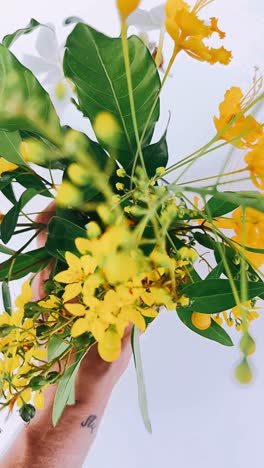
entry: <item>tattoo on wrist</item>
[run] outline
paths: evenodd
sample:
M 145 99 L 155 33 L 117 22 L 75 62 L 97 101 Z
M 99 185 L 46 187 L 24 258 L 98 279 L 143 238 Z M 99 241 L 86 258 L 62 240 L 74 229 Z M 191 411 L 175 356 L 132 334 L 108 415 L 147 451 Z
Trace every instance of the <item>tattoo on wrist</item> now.
M 88 416 L 86 420 L 82 421 L 81 424 L 82 427 L 86 427 L 90 430 L 91 434 L 93 434 L 96 428 L 96 424 L 97 416 L 92 414 Z

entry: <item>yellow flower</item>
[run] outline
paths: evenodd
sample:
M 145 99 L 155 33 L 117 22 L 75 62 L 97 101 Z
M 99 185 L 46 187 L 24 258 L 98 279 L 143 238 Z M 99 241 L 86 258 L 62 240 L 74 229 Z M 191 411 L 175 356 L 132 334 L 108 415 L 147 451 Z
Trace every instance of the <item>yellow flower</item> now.
M 130 15 L 139 5 L 141 0 L 117 0 L 117 7 L 122 17 L 126 17 Z
M 261 125 L 250 115 L 247 116 L 241 115 L 245 106 L 243 93 L 239 87 L 231 87 L 225 94 L 224 100 L 219 104 L 219 117 L 214 117 L 214 121 L 217 131 L 220 135 L 219 138 L 229 141 L 234 146 L 242 149 L 245 148 L 251 148 L 259 139 L 262 136 L 263 132 Z M 232 123 L 233 118 L 236 118 L 236 122 Z
M 7 161 L 7 160 L 2 157 L 0 157 L 0 177 L 3 173 L 7 172 L 11 172 L 17 169 L 18 167 L 18 166 L 12 163 Z
M 195 59 L 202 61 L 206 61 L 212 64 L 217 63 L 228 64 L 232 57 L 231 52 L 221 47 L 217 49 L 206 46 L 203 41 L 211 36 L 214 32 L 218 34 L 221 40 L 225 37 L 225 33 L 218 28 L 218 20 L 212 17 L 210 25 L 206 25 L 205 22 L 198 18 L 198 12 L 209 2 L 202 0 L 198 0 L 192 10 L 188 4 L 181 0 L 168 0 L 165 7 L 166 13 L 166 21 L 165 23 L 167 31 L 174 41 L 175 43 L 175 50 L 177 53 L 182 50 Z
M 197 328 L 201 330 L 205 330 L 209 328 L 211 325 L 211 316 L 208 314 L 193 312 L 192 315 L 191 320 L 193 325 Z

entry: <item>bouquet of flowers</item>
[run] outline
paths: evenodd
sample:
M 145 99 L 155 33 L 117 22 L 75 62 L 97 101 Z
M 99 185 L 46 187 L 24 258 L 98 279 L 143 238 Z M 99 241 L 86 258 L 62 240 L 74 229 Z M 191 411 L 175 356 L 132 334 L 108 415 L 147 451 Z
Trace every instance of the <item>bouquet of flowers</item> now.
M 0 49 L 0 191 L 13 207 L 1 217 L 1 255 L 0 273 L 4 311 L 0 316 L 0 371 L 1 409 L 18 407 L 22 419 L 27 423 L 44 404 L 43 390 L 50 385 L 58 385 L 53 410 L 53 425 L 57 424 L 67 404 L 74 404 L 74 382 L 81 362 L 92 346 L 97 346 L 101 359 L 111 362 L 119 358 L 124 333 L 131 326 L 131 340 L 139 388 L 140 405 L 146 427 L 150 430 L 139 344 L 140 333 L 150 327 L 162 308 L 177 314 L 185 326 L 202 336 L 226 346 L 234 345 L 224 325 L 234 326 L 240 334 L 241 361 L 234 371 L 240 383 L 250 383 L 252 376 L 249 357 L 256 349 L 249 328 L 251 320 L 258 317 L 256 302 L 264 297 L 263 273 L 259 270 L 264 261 L 264 198 L 264 126 L 252 116 L 254 107 L 262 102 L 261 78 L 255 79 L 252 87 L 245 95 L 238 86 L 227 90 L 214 121 L 216 133 L 202 148 L 168 166 L 166 130 L 159 141 L 153 142 L 153 135 L 160 111 L 160 97 L 174 63 L 179 55 L 185 53 L 195 60 L 216 64 L 228 65 L 233 56 L 222 44 L 225 37 L 216 18 L 202 19 L 203 10 L 211 0 L 199 0 L 192 6 L 181 0 L 169 0 L 159 9 L 162 13 L 160 43 L 151 51 L 147 39 L 134 35 L 128 37 L 128 25 L 153 22 L 153 14 L 139 8 L 140 0 L 117 0 L 121 29 L 120 37 L 114 38 L 97 31 L 77 18 L 68 18 L 67 24 L 76 23 L 66 41 L 63 59 L 63 77 L 57 87 L 57 94 L 63 94 L 67 86 L 72 94 L 71 102 L 91 124 L 95 138 L 61 124 L 50 97 L 30 70 L 13 55 L 10 48 L 19 37 L 40 28 L 51 28 L 34 20 L 26 27 L 4 37 Z M 245 167 L 227 174 L 224 170 L 208 178 L 186 182 L 186 173 L 193 164 L 218 148 L 225 149 L 228 145 L 244 152 Z M 51 202 L 44 216 L 32 219 L 26 204 L 40 195 Z M 252 191 L 224 190 L 223 177 L 230 175 L 233 181 L 251 179 Z M 47 275 L 42 298 L 34 298 L 31 285 L 42 271 Z M 22 291 L 13 304 L 8 283 L 26 277 Z M 166 33 L 173 42 L 172 55 L 164 71 L 163 42 Z M 7 244 L 21 233 L 28 233 L 28 240 L 14 251 Z M 37 249 L 30 247 L 36 237 L 46 233 L 45 246 Z M 206 263 L 208 274 L 203 278 L 199 269 L 201 261 Z M 216 49 L 209 44 L 213 36 L 222 43 Z M 203 248 L 211 252 L 205 256 Z

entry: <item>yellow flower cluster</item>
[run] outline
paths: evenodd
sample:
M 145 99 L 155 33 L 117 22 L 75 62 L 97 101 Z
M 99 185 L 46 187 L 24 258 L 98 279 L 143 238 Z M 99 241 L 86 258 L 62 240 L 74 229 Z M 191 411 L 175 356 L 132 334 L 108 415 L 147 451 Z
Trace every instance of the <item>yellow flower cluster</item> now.
M 119 357 L 121 350 L 121 341 L 127 326 L 131 323 L 135 325 L 143 332 L 146 328 L 146 319 L 157 317 L 159 309 L 162 305 L 171 310 L 175 309 L 177 304 L 188 305 L 188 299 L 177 292 L 177 284 L 184 275 L 183 268 L 193 260 L 193 256 L 186 252 L 178 258 L 170 258 L 165 251 L 155 249 L 148 258 L 137 245 L 136 239 L 125 220 L 121 224 L 109 227 L 99 238 L 76 238 L 76 246 L 81 256 L 66 252 L 66 259 L 69 268 L 57 274 L 55 280 L 66 285 L 62 299 L 64 308 L 71 316 L 76 317 L 71 328 L 71 337 L 77 337 L 89 331 L 98 343 L 98 349 L 102 358 L 107 361 L 113 361 Z M 92 232 L 97 232 L 93 227 Z
M 174 41 L 175 43 L 175 50 L 178 52 L 183 50 L 190 56 L 200 61 L 205 61 L 211 64 L 219 63 L 224 64 L 228 64 L 232 57 L 231 52 L 226 50 L 223 46 L 219 48 L 211 48 L 204 44 L 204 40 L 209 38 L 216 32 L 221 40 L 225 37 L 225 33 L 220 30 L 218 26 L 218 20 L 215 18 L 211 18 L 209 26 L 198 17 L 198 13 L 210 2 L 207 0 L 198 0 L 192 10 L 184 0 L 167 0 L 165 9 L 166 11 L 166 23 L 165 23 L 167 31 Z
M 26 403 L 28 403 L 32 400 L 35 406 L 41 410 L 44 406 L 44 399 L 42 391 L 44 387 L 40 390 L 34 390 L 30 387 L 29 383 L 31 379 L 30 372 L 38 371 L 39 361 L 45 359 L 48 351 L 37 344 L 36 330 L 33 319 L 24 317 L 24 306 L 32 299 L 32 289 L 28 280 L 22 287 L 22 294 L 17 298 L 16 303 L 17 310 L 10 315 L 5 312 L 0 316 L 0 350 L 1 354 L 0 363 L 0 377 L 2 394 L 8 403 L 10 410 L 16 404 L 20 407 Z

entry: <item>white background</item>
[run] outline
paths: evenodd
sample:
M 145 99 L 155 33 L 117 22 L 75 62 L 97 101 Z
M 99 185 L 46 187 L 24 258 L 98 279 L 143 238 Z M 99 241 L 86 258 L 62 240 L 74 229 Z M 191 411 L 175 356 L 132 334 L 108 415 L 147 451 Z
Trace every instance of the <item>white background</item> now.
M 255 370 L 255 381 L 249 388 L 241 388 L 233 381 L 232 372 L 239 355 L 237 348 L 226 348 L 195 335 L 181 324 L 173 312 L 162 314 L 142 339 L 142 349 L 153 430 L 153 436 L 147 434 L 142 425 L 138 409 L 134 370 L 132 365 L 116 388 L 106 412 L 95 444 L 84 467 L 105 468 L 177 468 L 263 468 L 264 373 L 264 329 L 262 317 L 252 327 L 252 332 L 257 342 L 257 352 L 253 359 Z M 169 140 L 172 162 L 187 154 L 207 141 L 213 134 L 212 120 L 225 91 L 232 85 L 238 85 L 247 90 L 251 83 L 254 65 L 264 69 L 263 40 L 264 5 L 262 0 L 218 0 L 201 14 L 205 17 L 220 16 L 220 24 L 227 33 L 226 45 L 233 50 L 234 60 L 229 67 L 221 67 L 195 62 L 183 55 L 177 60 L 163 98 L 163 126 L 171 109 L 172 116 L 169 132 Z M 1 8 L 0 31 L 1 36 L 26 24 L 32 16 L 42 22 L 53 22 L 57 27 L 61 41 L 65 33 L 61 25 L 64 18 L 73 15 L 80 16 L 92 25 L 107 33 L 119 35 L 119 28 L 113 0 L 77 0 L 73 2 L 48 0 L 44 2 L 10 0 Z M 194 177 L 202 177 L 215 171 L 226 153 L 208 155 L 193 171 Z M 9 421 L 1 423 L 0 448 L 4 449 L 18 425 L 18 419 L 12 417 Z M 21 41 L 16 50 L 20 53 L 31 51 L 32 35 Z M 75 113 L 69 113 L 63 118 L 74 126 L 78 126 Z M 239 154 L 234 154 L 229 166 L 234 168 L 242 158 Z M 144 1 L 141 6 L 148 8 L 159 3 L 153 0 Z M 6 210 L 1 201 L 0 211 Z

